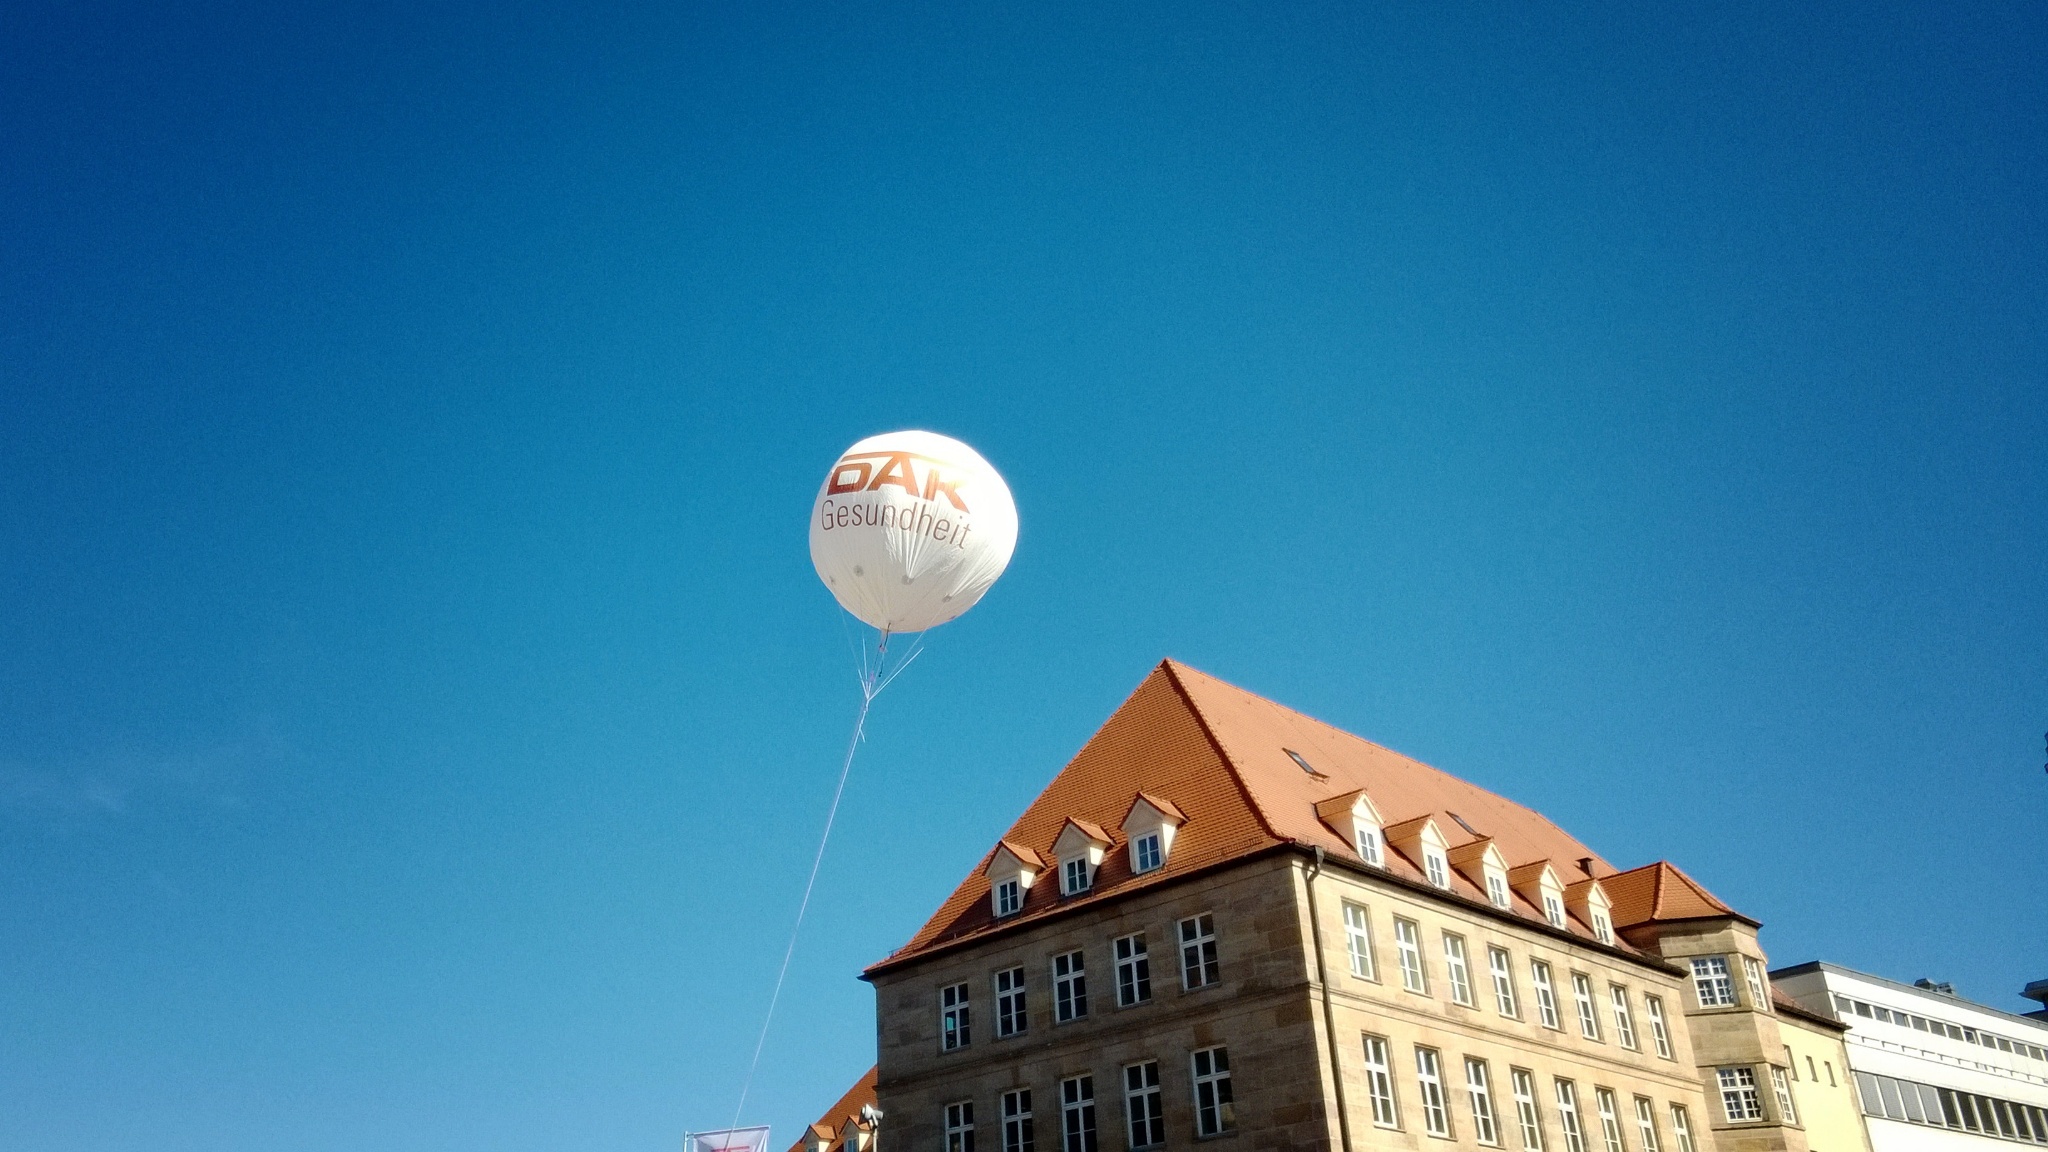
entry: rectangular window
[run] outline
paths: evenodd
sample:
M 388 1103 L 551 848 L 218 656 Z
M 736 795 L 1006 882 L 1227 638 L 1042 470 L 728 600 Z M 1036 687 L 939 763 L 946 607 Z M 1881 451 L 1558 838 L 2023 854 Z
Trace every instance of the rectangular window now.
M 1566 913 L 1561 899 L 1554 893 L 1547 891 L 1542 893 L 1546 920 L 1554 927 L 1562 929 L 1566 927 Z
M 1691 960 L 1693 981 L 1699 1006 L 1703 1008 L 1733 1006 L 1736 1000 L 1725 957 L 1696 957 Z
M 1404 988 L 1412 992 L 1427 993 L 1427 984 L 1419 944 L 1419 929 L 1416 923 L 1397 917 L 1394 921 L 1398 956 Z
M 1154 832 L 1140 836 L 1132 845 L 1134 872 L 1143 873 L 1159 868 L 1163 862 L 1160 833 Z
M 1450 885 L 1447 861 L 1443 854 L 1425 846 L 1424 850 L 1425 870 L 1428 881 L 1432 886 L 1442 889 L 1448 889 Z
M 1022 966 L 997 972 L 994 978 L 997 1018 L 997 1036 L 1008 1037 L 1025 1033 L 1028 1025 L 1026 1006 L 1025 973 Z
M 1583 1037 L 1597 1041 L 1601 1039 L 1596 1008 L 1590 978 L 1584 974 L 1573 972 L 1571 976 L 1579 1025 Z
M 1781 1122 L 1795 1125 L 1799 1123 L 1796 1109 L 1785 1069 L 1772 1065 L 1771 1070 L 1774 1092 Z
M 999 882 L 996 889 L 996 912 L 999 917 L 1013 915 L 1021 909 L 1022 899 L 1022 889 L 1019 880 L 1013 878 Z
M 1654 1105 L 1650 1099 L 1639 1096 L 1634 1098 L 1634 1102 L 1641 1152 L 1661 1152 L 1660 1142 L 1655 1121 Z
M 1482 1060 L 1468 1056 L 1463 1063 L 1474 1124 L 1474 1137 L 1480 1144 L 1495 1145 L 1499 1143 L 1497 1121 L 1491 1092 L 1488 1065 Z
M 1658 1056 L 1667 1059 L 1673 1059 L 1673 1051 L 1660 996 L 1646 995 L 1646 1011 L 1650 1024 L 1654 1047 Z
M 1235 1129 L 1230 1067 L 1226 1047 L 1216 1047 L 1195 1052 L 1191 1056 L 1197 1136 L 1213 1136 Z
M 1063 1152 L 1098 1152 L 1095 1109 L 1092 1076 L 1083 1075 L 1060 1081 Z
M 1184 988 L 1189 990 L 1216 985 L 1220 980 L 1217 945 L 1212 915 L 1205 913 L 1179 922 L 1178 927 Z
M 1616 1096 L 1612 1089 L 1596 1086 L 1596 1106 L 1600 1120 L 1605 1152 L 1625 1152 Z
M 1511 1069 L 1511 1082 L 1521 1136 L 1521 1146 L 1524 1152 L 1544 1152 L 1544 1143 L 1539 1111 L 1536 1101 L 1533 1075 L 1528 1069 Z
M 966 1101 L 945 1105 L 945 1145 L 947 1152 L 974 1152 L 975 1146 L 972 1101 Z
M 1355 977 L 1368 980 L 1376 980 L 1376 972 L 1372 950 L 1368 911 L 1365 907 L 1345 901 L 1342 907 L 1346 933 L 1351 973 Z
M 1448 981 L 1452 1000 L 1456 1003 L 1471 1006 L 1473 1002 L 1466 956 L 1465 942 L 1462 937 L 1447 932 L 1442 935 Z
M 1062 892 L 1069 895 L 1084 892 L 1091 886 L 1091 872 L 1088 858 L 1084 856 L 1065 861 L 1062 866 Z
M 1124 1067 L 1125 1104 L 1129 1136 L 1128 1148 L 1137 1149 L 1165 1144 L 1165 1130 L 1158 1064 L 1153 1060 Z
M 969 986 L 963 983 L 945 987 L 941 991 L 942 1018 L 941 1023 L 942 1051 L 952 1051 L 966 1046 L 970 1041 Z
M 1001 1098 L 1003 1133 L 1003 1152 L 1035 1152 L 1035 1136 L 1033 1124 L 1031 1093 L 1029 1089 L 1020 1089 L 1003 1093 Z
M 1542 1025 L 1553 1030 L 1562 1030 L 1552 980 L 1550 967 L 1545 961 L 1531 960 L 1532 983 Z
M 1749 1122 L 1763 1119 L 1763 1111 L 1753 1070 L 1747 1067 L 1729 1067 L 1716 1070 L 1726 1120 L 1732 1123 Z
M 1510 956 L 1506 950 L 1498 947 L 1489 947 L 1488 952 L 1489 969 L 1498 1011 L 1504 1018 L 1519 1018 L 1518 1000 L 1513 980 Z
M 1575 1087 L 1571 1081 L 1560 1079 L 1554 1082 L 1561 1129 L 1563 1133 L 1566 1152 L 1587 1152 L 1579 1114 Z
M 1440 1055 L 1435 1049 L 1416 1047 L 1415 1052 L 1416 1067 L 1421 1093 L 1425 1130 L 1432 1136 L 1449 1138 L 1450 1133 L 1448 1112 L 1441 1074 Z
M 1755 958 L 1744 955 L 1742 961 L 1752 1006 L 1756 1011 L 1771 1012 L 1771 1003 L 1768 988 L 1761 965 Z
M 1367 1034 L 1363 1038 L 1366 1080 L 1374 1124 L 1386 1128 L 1399 1128 L 1397 1106 L 1391 1076 L 1389 1049 L 1385 1038 Z
M 1485 877 L 1489 900 L 1495 907 L 1505 909 L 1511 907 L 1511 898 L 1505 876 L 1498 872 L 1489 870 L 1485 873 Z
M 1055 1003 L 1055 1022 L 1066 1022 L 1085 1017 L 1088 1011 L 1088 1005 L 1083 951 L 1076 951 L 1053 957 L 1052 966 Z
M 1364 862 L 1377 866 L 1383 865 L 1383 858 L 1381 848 L 1381 836 L 1378 828 L 1367 824 L 1360 824 L 1356 830 L 1356 837 L 1358 853 Z
M 1670 1107 L 1670 1116 L 1676 1152 L 1696 1152 L 1689 1123 L 1689 1115 L 1683 1105 L 1673 1104 Z
M 1119 938 L 1114 943 L 1117 1002 L 1120 1007 L 1128 1007 L 1148 1002 L 1151 998 L 1149 971 L 1149 956 L 1144 934 L 1138 933 Z
M 1631 1009 L 1626 989 L 1619 985 L 1610 985 L 1610 991 L 1613 1016 L 1616 1028 L 1617 1042 L 1626 1049 L 1634 1050 L 1638 1047 Z

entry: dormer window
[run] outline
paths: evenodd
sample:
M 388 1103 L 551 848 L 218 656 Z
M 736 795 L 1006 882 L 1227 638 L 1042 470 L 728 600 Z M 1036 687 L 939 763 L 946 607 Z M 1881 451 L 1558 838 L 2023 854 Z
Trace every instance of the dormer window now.
M 1356 826 L 1356 849 L 1361 859 L 1366 863 L 1376 866 L 1384 866 L 1381 830 L 1374 824 L 1362 823 Z
M 1448 862 L 1441 850 L 1425 847 L 1424 852 L 1425 872 L 1429 883 L 1433 886 L 1445 889 L 1450 887 Z
M 1092 885 L 1092 870 L 1087 859 L 1083 857 L 1065 861 L 1062 866 L 1062 895 L 1070 895 L 1085 891 Z
M 1611 903 L 1598 879 L 1589 878 L 1569 886 L 1565 894 L 1566 907 L 1578 915 L 1583 922 L 1590 926 L 1596 939 L 1603 944 L 1613 945 L 1614 937 L 1611 916 Z
M 1555 871 L 1547 861 L 1536 861 L 1515 867 L 1508 872 L 1508 882 L 1511 890 L 1520 894 L 1531 904 L 1540 909 L 1545 920 L 1552 928 L 1566 929 L 1566 907 L 1564 897 L 1564 888 Z
M 1110 843 L 1107 834 L 1096 824 L 1069 817 L 1054 845 L 1054 855 L 1058 861 L 1061 895 L 1070 896 L 1090 891 L 1096 872 Z
M 1022 911 L 1028 889 L 1045 866 L 1044 860 L 1033 850 L 1009 840 L 1000 841 L 985 870 L 990 886 L 991 909 L 995 917 L 1001 918 L 1015 915 Z
M 1385 842 L 1380 814 L 1361 789 L 1331 797 L 1315 805 L 1317 814 L 1326 826 L 1338 832 L 1354 849 L 1362 862 L 1378 867 L 1385 867 L 1384 846 Z
M 1163 856 L 1159 833 L 1153 832 L 1139 837 L 1131 842 L 1134 873 L 1143 873 L 1157 869 L 1163 864 Z
M 1546 920 L 1554 927 L 1562 929 L 1566 926 L 1566 920 L 1563 902 L 1559 895 L 1546 891 L 1543 895 L 1543 905 Z
M 1486 874 L 1486 886 L 1489 900 L 1495 907 L 1505 909 L 1510 907 L 1511 899 L 1504 873 L 1489 870 Z
M 1497 909 L 1506 910 L 1512 908 L 1512 894 L 1505 857 L 1490 837 L 1481 836 L 1449 852 L 1451 865 L 1483 891 L 1489 903 Z M 1470 830 L 1470 825 L 1460 819 L 1460 826 Z
M 1179 827 L 1186 819 L 1183 813 L 1167 799 L 1147 793 L 1139 793 L 1134 799 L 1120 828 L 1129 846 L 1129 863 L 1131 872 L 1136 875 L 1152 872 L 1163 867 L 1171 850 L 1173 839 Z
M 1593 914 L 1592 922 L 1596 938 L 1605 944 L 1613 945 L 1614 939 L 1611 921 L 1607 913 L 1603 910 L 1596 909 Z

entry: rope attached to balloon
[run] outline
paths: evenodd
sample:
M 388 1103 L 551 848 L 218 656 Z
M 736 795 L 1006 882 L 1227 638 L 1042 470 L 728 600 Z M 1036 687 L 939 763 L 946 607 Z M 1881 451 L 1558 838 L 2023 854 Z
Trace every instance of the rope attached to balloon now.
M 860 667 L 858 673 L 862 699 L 794 923 L 733 1118 L 732 1127 L 737 1128 L 751 1086 L 815 885 L 857 749 L 864 740 L 865 722 L 875 698 L 920 655 L 923 649 L 923 632 L 916 633 L 907 652 L 901 656 L 893 669 L 888 668 L 889 635 L 885 630 L 874 649 L 872 662 L 865 646 L 859 651 Z

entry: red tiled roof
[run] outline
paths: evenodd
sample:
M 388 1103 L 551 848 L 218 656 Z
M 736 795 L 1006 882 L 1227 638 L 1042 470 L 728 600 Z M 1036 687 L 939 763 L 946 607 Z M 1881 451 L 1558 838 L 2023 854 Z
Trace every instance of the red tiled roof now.
M 1512 868 L 1549 859 L 1561 875 L 1585 858 L 1594 877 L 1616 876 L 1614 868 L 1541 814 L 1437 769 L 1169 660 L 1158 665 L 1005 833 L 1003 840 L 1047 853 L 1068 819 L 1117 826 L 1139 792 L 1169 800 L 1187 815 L 1164 868 L 1134 877 L 1123 852 L 1108 852 L 1087 895 L 1062 899 L 1051 883 L 1033 886 L 1020 913 L 997 922 L 989 905 L 986 855 L 909 943 L 868 970 L 873 974 L 928 951 L 1267 850 L 1286 846 L 1321 847 L 1341 859 L 1352 859 L 1356 849 L 1320 818 L 1317 804 L 1363 789 L 1386 821 L 1403 823 L 1434 816 L 1452 848 L 1489 836 Z M 1422 883 L 1422 864 L 1389 845 L 1388 872 Z M 1487 896 L 1472 880 L 1454 873 L 1452 892 L 1483 906 Z M 1542 912 L 1517 893 L 1513 912 L 1541 926 Z M 1288 753 L 1304 758 L 1317 774 L 1306 773 Z M 1573 932 L 1590 939 L 1590 928 L 1573 922 Z
M 1604 879 L 1601 884 L 1612 902 L 1611 915 L 1617 928 L 1627 928 L 1655 922 L 1730 917 L 1755 926 L 1758 922 L 1735 911 L 1674 865 L 1666 861 L 1659 861 Z
M 858 1118 L 864 1105 L 875 1105 L 877 1098 L 878 1066 L 871 1068 L 829 1109 L 807 1130 L 834 1140 L 848 1120 Z M 807 1140 L 799 1139 L 787 1152 L 801 1152 Z

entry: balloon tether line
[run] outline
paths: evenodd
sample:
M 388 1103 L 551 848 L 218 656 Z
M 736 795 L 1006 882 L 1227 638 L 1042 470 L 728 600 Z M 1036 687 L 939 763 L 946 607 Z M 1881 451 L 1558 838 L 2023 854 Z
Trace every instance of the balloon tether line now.
M 907 655 L 884 676 L 890 633 L 884 628 L 875 651 L 875 663 L 870 667 L 866 649 L 862 648 L 859 676 L 862 698 L 824 826 L 790 936 L 730 1127 L 736 1129 L 751 1087 L 815 884 L 857 749 L 864 739 L 864 725 L 874 699 L 921 654 L 923 633 L 918 633 Z

